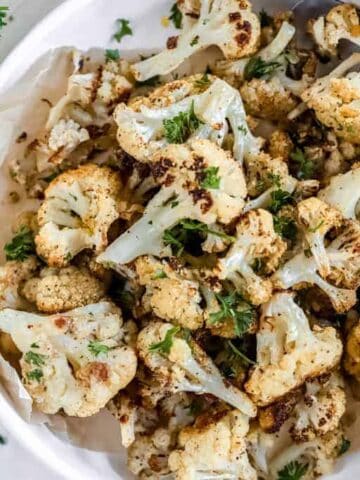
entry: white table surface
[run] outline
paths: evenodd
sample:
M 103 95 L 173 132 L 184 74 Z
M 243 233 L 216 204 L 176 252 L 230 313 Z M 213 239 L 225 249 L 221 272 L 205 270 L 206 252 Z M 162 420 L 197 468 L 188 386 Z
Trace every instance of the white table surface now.
M 4 0 L 0 4 L 9 6 L 9 15 L 13 15 L 13 20 L 1 30 L 0 43 L 0 62 L 4 59 L 16 44 L 27 34 L 29 30 L 51 10 L 64 1 L 62 0 Z M 62 480 L 62 478 L 50 471 L 28 452 L 24 450 L 18 441 L 0 424 L 0 434 L 6 441 L 5 445 L 0 445 L 0 476 L 1 480 Z

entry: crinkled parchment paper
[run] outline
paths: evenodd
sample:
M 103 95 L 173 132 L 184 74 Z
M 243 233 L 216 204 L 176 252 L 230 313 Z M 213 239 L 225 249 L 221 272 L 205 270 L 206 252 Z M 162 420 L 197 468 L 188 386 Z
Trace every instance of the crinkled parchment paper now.
M 36 200 L 28 201 L 18 185 L 13 182 L 8 173 L 8 164 L 14 159 L 21 159 L 28 144 L 43 131 L 49 111 L 49 103 L 45 99 L 54 104 L 66 91 L 67 79 L 73 70 L 73 60 L 72 49 L 65 48 L 51 51 L 37 61 L 22 79 L 14 85 L 0 99 L 0 226 L 0 250 L 11 235 L 11 224 L 16 215 L 22 211 L 36 208 Z M 106 410 L 88 419 L 78 419 L 57 415 L 48 416 L 33 410 L 31 398 L 23 387 L 16 371 L 0 357 L 0 393 L 9 398 L 13 407 L 22 418 L 31 423 L 45 423 L 64 440 L 88 449 L 109 452 L 120 452 L 120 432 L 117 424 Z M 271 2 L 253 0 L 254 5 L 259 10 L 263 7 L 269 12 L 292 8 L 296 10 L 298 27 L 303 29 L 306 19 L 324 12 L 335 3 L 330 0 L 307 0 L 297 1 L 275 0 Z M 356 451 L 360 446 L 360 419 L 355 421 L 355 411 L 360 412 L 360 403 L 351 401 L 351 412 L 346 416 L 350 426 L 349 435 L 352 441 L 352 450 Z M 348 467 L 351 457 L 345 458 L 346 470 L 336 474 L 334 478 L 343 479 L 355 474 L 355 478 L 360 475 L 360 464 Z M 10 191 L 17 191 L 20 195 L 20 202 L 14 204 L 9 201 Z M 27 133 L 27 141 L 20 143 L 15 141 L 23 131 Z M 336 469 L 344 468 L 344 460 Z M 302 41 L 306 42 L 305 37 L 301 35 Z M 190 66 L 198 62 L 193 60 Z M 358 0 L 352 2 L 360 5 Z

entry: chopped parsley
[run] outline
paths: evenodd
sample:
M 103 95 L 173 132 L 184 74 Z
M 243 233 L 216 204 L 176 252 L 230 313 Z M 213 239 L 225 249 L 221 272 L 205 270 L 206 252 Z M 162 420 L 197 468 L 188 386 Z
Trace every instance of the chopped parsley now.
M 35 245 L 33 236 L 33 232 L 27 227 L 23 226 L 10 242 L 5 245 L 4 249 L 6 257 L 6 260 L 14 260 L 23 261 L 33 254 L 35 253 Z
M 204 73 L 204 75 L 199 79 L 194 82 L 194 86 L 198 89 L 202 91 L 207 89 L 210 85 L 211 81 L 208 76 L 208 73 Z
M 4 436 L 0 435 L 0 445 L 5 445 L 7 442 L 6 438 Z
M 45 365 L 45 360 L 46 356 L 41 354 L 36 353 L 31 351 L 28 351 L 25 355 L 25 357 L 24 358 L 26 363 L 34 365 L 39 367 Z
M 247 130 L 245 126 L 242 125 L 237 127 L 238 131 L 240 131 L 243 135 L 247 135 Z
M 180 29 L 181 29 L 182 25 L 182 13 L 178 7 L 177 2 L 175 2 L 171 8 L 169 18 L 173 23 L 175 28 Z
M 237 348 L 231 340 L 228 340 L 227 345 L 228 343 L 228 346 L 232 352 L 234 354 L 239 357 L 240 357 L 241 360 L 247 364 L 255 365 L 257 363 L 247 357 L 244 353 Z
M 30 347 L 36 349 L 40 348 L 38 347 L 40 346 L 36 343 L 32 343 Z
M 262 28 L 272 26 L 274 22 L 273 21 L 273 17 L 272 17 L 266 12 L 264 8 L 259 12 L 260 21 L 261 25 Z
M 195 417 L 199 415 L 203 411 L 204 407 L 203 402 L 202 403 L 201 399 L 194 399 L 192 402 L 187 408 L 189 412 L 189 414 Z
M 162 205 L 165 206 L 169 205 L 172 207 L 170 208 L 175 208 L 179 203 L 178 198 L 178 194 L 176 194 L 175 192 L 165 201 L 164 201 Z
M 282 188 L 279 188 L 271 192 L 271 200 L 270 204 L 268 208 L 272 214 L 277 214 L 282 207 L 287 204 L 293 201 L 293 195 L 290 193 L 281 189 Z
M 344 454 L 348 451 L 351 446 L 351 441 L 347 439 L 343 436 L 341 442 L 338 453 L 338 456 L 340 456 Z
M 157 270 L 152 278 L 154 280 L 160 279 L 164 279 L 167 278 L 167 274 L 162 270 Z
M 40 381 L 43 376 L 43 373 L 41 369 L 38 368 L 26 373 L 26 376 L 29 381 L 31 381 L 36 380 L 37 382 L 41 382 Z
M 299 148 L 295 148 L 297 149 L 291 153 L 290 157 L 297 165 L 297 170 L 296 175 L 298 179 L 303 180 L 309 179 L 313 176 L 315 168 L 313 161 L 306 157 L 305 153 Z
M 88 345 L 88 350 L 96 357 L 100 355 L 101 354 L 106 354 L 112 349 L 106 345 L 99 343 L 101 342 L 95 341 L 91 341 Z
M 215 324 L 230 319 L 234 322 L 234 327 L 236 335 L 239 337 L 243 336 L 247 331 L 255 318 L 255 312 L 251 305 L 244 301 L 238 293 L 234 292 L 224 296 L 216 293 L 216 297 L 220 305 L 220 311 L 210 314 L 210 321 Z
M 296 239 L 297 233 L 297 229 L 296 222 L 292 219 L 288 217 L 284 216 L 280 216 L 274 215 L 273 219 L 274 225 L 274 229 L 277 234 L 284 238 L 292 241 Z
M 199 38 L 198 34 L 197 36 L 194 37 L 190 43 L 190 46 L 194 46 L 198 44 Z
M 260 78 L 266 75 L 271 74 L 282 65 L 278 62 L 274 61 L 267 62 L 263 60 L 259 57 L 253 57 L 247 62 L 244 72 L 244 77 L 247 82 L 254 78 Z
M 107 61 L 118 61 L 120 58 L 120 53 L 118 49 L 107 49 L 105 53 L 106 62 Z
M 205 236 L 204 241 L 207 234 L 212 234 L 231 242 L 235 241 L 234 237 L 228 235 L 222 232 L 211 229 L 205 224 L 196 220 L 184 219 L 172 228 L 164 230 L 163 238 L 164 244 L 172 247 L 173 253 L 174 255 L 179 256 L 182 254 L 188 244 L 191 243 L 191 234 L 194 233 Z
M 194 100 L 191 104 L 190 110 L 187 112 L 181 112 L 177 115 L 171 119 L 164 120 L 163 123 L 165 134 L 166 139 L 169 143 L 176 144 L 186 143 L 191 134 L 195 132 L 200 126 L 203 122 L 199 120 L 195 113 L 194 108 Z
M 296 461 L 293 461 L 286 465 L 283 469 L 278 472 L 278 480 L 300 480 L 306 473 L 308 469 L 308 464 L 302 464 Z
M 324 224 L 324 220 L 322 220 L 314 227 L 310 228 L 310 227 L 306 230 L 311 233 L 315 233 L 318 229 L 320 229 L 323 224 Z
M 219 167 L 210 167 L 204 170 L 204 177 L 200 184 L 201 187 L 207 189 L 219 189 L 220 185 L 221 178 L 218 174 L 219 170 Z
M 5 25 L 6 27 L 7 23 L 6 21 L 9 8 L 8 6 L 0 6 L 0 31 Z
M 133 35 L 133 33 L 129 20 L 123 19 L 117 19 L 116 21 L 118 26 L 118 30 L 117 31 L 113 36 L 115 40 L 119 43 L 122 41 L 123 37 L 129 35 Z
M 180 327 L 174 327 L 170 329 L 169 329 L 166 334 L 163 340 L 157 343 L 150 345 L 149 350 L 150 352 L 154 353 L 165 354 L 169 354 L 172 347 L 173 343 L 174 336 L 180 332 Z

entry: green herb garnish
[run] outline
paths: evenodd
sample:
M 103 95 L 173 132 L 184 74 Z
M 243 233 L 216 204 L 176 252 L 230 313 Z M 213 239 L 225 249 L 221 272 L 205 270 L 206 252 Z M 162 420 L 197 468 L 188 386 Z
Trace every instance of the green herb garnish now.
M 173 23 L 175 28 L 180 29 L 181 29 L 182 25 L 182 13 L 179 9 L 176 1 L 171 8 L 169 18 Z
M 4 436 L 0 435 L 0 445 L 5 445 L 7 442 L 6 438 Z
M 243 361 L 248 364 L 254 365 L 257 363 L 255 362 L 247 357 L 247 356 L 236 347 L 231 340 L 230 341 L 229 339 L 227 343 L 231 351 Z
M 198 44 L 199 38 L 198 34 L 197 36 L 194 37 L 190 43 L 190 46 L 194 46 Z
M 41 369 L 35 369 L 31 371 L 26 373 L 26 376 L 29 381 L 31 381 L 36 380 L 37 382 L 41 382 L 40 381 L 43 376 L 43 373 Z
M 296 175 L 298 179 L 302 180 L 311 178 L 313 176 L 315 168 L 314 164 L 311 160 L 307 158 L 303 151 L 298 147 L 295 151 L 291 153 L 290 157 L 297 165 L 297 171 Z
M 226 321 L 227 319 L 231 319 L 234 323 L 235 334 L 240 337 L 245 334 L 254 320 L 255 316 L 254 310 L 251 305 L 244 301 L 238 293 L 234 292 L 225 296 L 216 293 L 216 297 L 220 305 L 220 311 L 210 314 L 210 319 L 211 323 L 217 323 Z
M 106 62 L 107 61 L 118 61 L 120 58 L 120 53 L 118 49 L 107 49 L 105 53 Z
M 310 228 L 310 227 L 306 230 L 311 233 L 315 233 L 318 229 L 320 229 L 323 224 L 324 224 L 324 220 L 322 220 L 314 227 Z
M 36 343 L 32 343 L 30 347 L 36 349 L 40 348 L 38 344 Z
M 272 17 L 266 12 L 264 8 L 259 12 L 260 21 L 261 25 L 262 28 L 272 26 L 273 24 L 273 17 Z
M 106 345 L 99 343 L 101 342 L 95 341 L 91 341 L 88 345 L 88 350 L 96 357 L 100 355 L 101 354 L 106 354 L 112 349 Z
M 351 446 L 351 441 L 347 439 L 343 436 L 341 442 L 338 453 L 338 456 L 340 456 L 344 454 L 348 451 Z
M 0 30 L 5 26 L 7 25 L 6 18 L 8 13 L 9 7 L 7 6 L 0 6 Z
M 189 414 L 195 417 L 202 413 L 204 407 L 203 403 L 200 399 L 196 399 L 192 401 L 192 402 L 187 408 L 189 412 Z
M 207 89 L 209 86 L 211 82 L 211 81 L 208 76 L 208 73 L 204 73 L 204 75 L 199 79 L 194 82 L 194 86 L 198 89 L 202 91 Z
M 297 233 L 297 229 L 296 222 L 292 219 L 288 217 L 282 216 L 278 216 L 274 215 L 273 219 L 275 232 L 283 238 L 293 241 L 296 237 Z
M 266 75 L 271 74 L 282 65 L 278 62 L 274 61 L 267 62 L 263 60 L 259 57 L 253 57 L 247 62 L 244 72 L 244 78 L 247 82 L 254 78 L 260 78 Z
M 154 280 L 167 278 L 167 274 L 162 270 L 157 270 L 152 278 L 153 280 L 154 278 Z
M 180 332 L 180 327 L 174 327 L 170 329 L 169 329 L 166 334 L 163 340 L 160 342 L 150 345 L 149 350 L 150 352 L 154 353 L 165 354 L 169 354 L 173 343 L 174 336 Z
M 194 109 L 194 100 L 191 104 L 190 110 L 187 112 L 181 112 L 177 115 L 171 119 L 164 120 L 163 123 L 165 134 L 166 140 L 170 143 L 176 144 L 180 144 L 186 142 L 190 135 L 196 131 L 203 123 L 196 115 Z
M 25 358 L 26 363 L 35 365 L 36 366 L 40 366 L 38 367 L 45 365 L 45 360 L 46 356 L 41 354 L 36 353 L 31 351 L 28 351 L 25 355 L 24 360 Z
M 5 245 L 4 249 L 6 256 L 6 260 L 14 260 L 23 261 L 33 254 L 35 253 L 35 245 L 32 231 L 28 227 L 24 226 L 19 231 L 13 238 L 10 242 Z
M 199 185 L 203 188 L 208 189 L 219 189 L 220 185 L 221 178 L 218 174 L 219 170 L 219 167 L 210 167 L 204 170 L 204 178 Z
M 300 480 L 306 473 L 308 469 L 308 464 L 302 464 L 296 461 L 293 461 L 286 465 L 283 469 L 278 472 L 278 480 Z
M 278 213 L 281 208 L 285 205 L 293 201 L 293 195 L 288 192 L 283 190 L 280 188 L 271 192 L 271 200 L 270 204 L 268 208 L 270 212 L 274 214 Z
M 116 41 L 120 43 L 124 36 L 131 35 L 133 35 L 133 33 L 129 20 L 123 19 L 117 19 L 116 21 L 118 25 L 118 31 L 112 36 L 114 37 Z

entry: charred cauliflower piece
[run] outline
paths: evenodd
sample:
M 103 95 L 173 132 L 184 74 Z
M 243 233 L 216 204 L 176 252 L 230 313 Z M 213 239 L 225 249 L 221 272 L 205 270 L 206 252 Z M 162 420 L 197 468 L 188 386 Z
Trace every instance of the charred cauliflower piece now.
M 138 276 L 140 284 L 146 288 L 142 301 L 145 311 L 152 312 L 158 317 L 162 319 L 192 330 L 203 327 L 204 315 L 203 310 L 200 305 L 201 301 L 201 297 L 199 289 L 199 284 L 195 281 L 186 278 L 186 272 L 177 272 L 170 267 L 167 263 L 158 261 L 151 257 L 141 257 L 136 260 L 135 265 L 136 272 Z
M 35 239 L 37 253 L 52 267 L 63 267 L 69 264 L 72 258 L 84 249 L 95 249 L 97 253 L 103 250 L 108 244 L 107 234 L 112 223 L 120 217 L 119 209 L 121 182 L 117 173 L 106 167 L 99 167 L 93 164 L 88 164 L 62 174 L 52 181 L 45 192 L 45 199 L 38 212 L 38 221 L 40 228 L 39 232 Z
M 340 40 L 345 39 L 355 44 L 360 45 L 360 25 L 359 16 L 355 5 L 346 4 L 342 4 L 331 9 L 326 16 L 322 16 L 315 20 L 313 18 L 309 23 L 309 31 L 312 35 L 314 40 L 318 47 L 321 54 L 335 56 L 337 53 L 337 48 Z
M 178 438 L 178 449 L 172 451 L 169 457 L 169 466 L 176 480 L 184 480 L 200 478 L 225 478 L 243 480 L 255 480 L 258 476 L 249 461 L 246 448 L 246 437 L 249 427 L 249 422 L 247 417 L 237 410 L 218 409 L 220 410 L 210 411 L 198 417 L 193 425 L 183 429 Z
M 104 302 L 77 309 L 61 315 L 43 316 L 7 309 L 0 311 L 0 329 L 10 335 L 18 348 L 23 354 L 20 364 L 24 384 L 39 410 L 48 414 L 54 414 L 63 409 L 67 415 L 81 417 L 93 416 L 113 397 L 134 378 L 137 366 L 137 359 L 134 350 L 124 344 L 121 311 L 112 304 Z
M 245 203 L 246 189 L 245 180 L 241 167 L 230 155 L 208 140 L 194 140 L 188 145 L 170 145 L 157 154 L 154 158 L 152 167 L 154 176 L 162 187 L 148 204 L 141 219 L 134 224 L 100 255 L 98 259 L 101 263 L 106 263 L 115 268 L 118 265 L 127 263 L 142 255 L 152 255 L 163 257 L 171 255 L 171 249 L 164 236 L 165 232 L 175 226 L 182 220 L 187 219 L 196 220 L 208 225 L 229 223 L 240 214 Z M 208 174 L 215 174 L 216 184 L 208 183 Z
M 35 274 L 39 266 L 37 259 L 33 255 L 22 261 L 9 261 L 0 267 L 0 309 L 9 308 L 17 309 L 26 307 L 26 301 L 21 295 L 21 290 L 24 283 Z
M 133 65 L 131 69 L 137 81 L 144 81 L 157 75 L 162 75 L 170 73 L 183 63 L 190 56 L 214 44 L 220 48 L 227 59 L 236 59 L 251 55 L 257 50 L 260 39 L 260 23 L 248 0 L 213 0 L 201 0 L 201 5 L 199 17 L 193 25 L 185 30 L 179 36 L 168 38 L 167 49 L 156 55 Z
M 251 211 L 242 216 L 237 226 L 236 239 L 229 251 L 224 258 L 218 259 L 217 265 L 213 273 L 217 277 L 221 280 L 227 280 L 233 283 L 237 290 L 250 300 L 255 305 L 259 305 L 266 302 L 271 298 L 272 290 L 272 284 L 270 280 L 262 277 L 254 271 L 254 264 L 260 260 L 263 264 L 265 273 L 272 273 L 277 267 L 281 257 L 287 247 L 285 242 L 274 232 L 273 217 L 269 212 L 260 209 Z
M 139 355 L 145 364 L 152 372 L 163 387 L 173 392 L 192 392 L 196 394 L 211 394 L 238 409 L 247 415 L 252 417 L 256 415 L 256 409 L 245 393 L 225 382 L 215 365 L 194 340 L 187 341 L 177 336 L 180 332 L 180 327 L 174 327 L 170 324 L 152 321 L 139 333 L 137 347 Z
M 60 270 L 48 269 L 42 270 L 39 277 L 34 277 L 26 281 L 22 289 L 22 295 L 30 302 L 34 303 L 39 311 L 50 314 L 62 312 L 98 302 L 105 296 L 105 289 L 103 283 L 96 278 L 92 276 L 87 272 L 72 266 Z
M 266 406 L 280 398 L 309 379 L 323 374 L 334 368 L 340 361 L 342 353 L 342 344 L 334 328 L 330 327 L 322 328 L 315 326 L 312 331 L 309 325 L 308 320 L 301 308 L 293 301 L 293 295 L 285 293 L 275 295 L 269 303 L 263 307 L 259 330 L 257 336 L 257 364 L 254 368 L 245 386 L 246 391 L 257 405 Z

